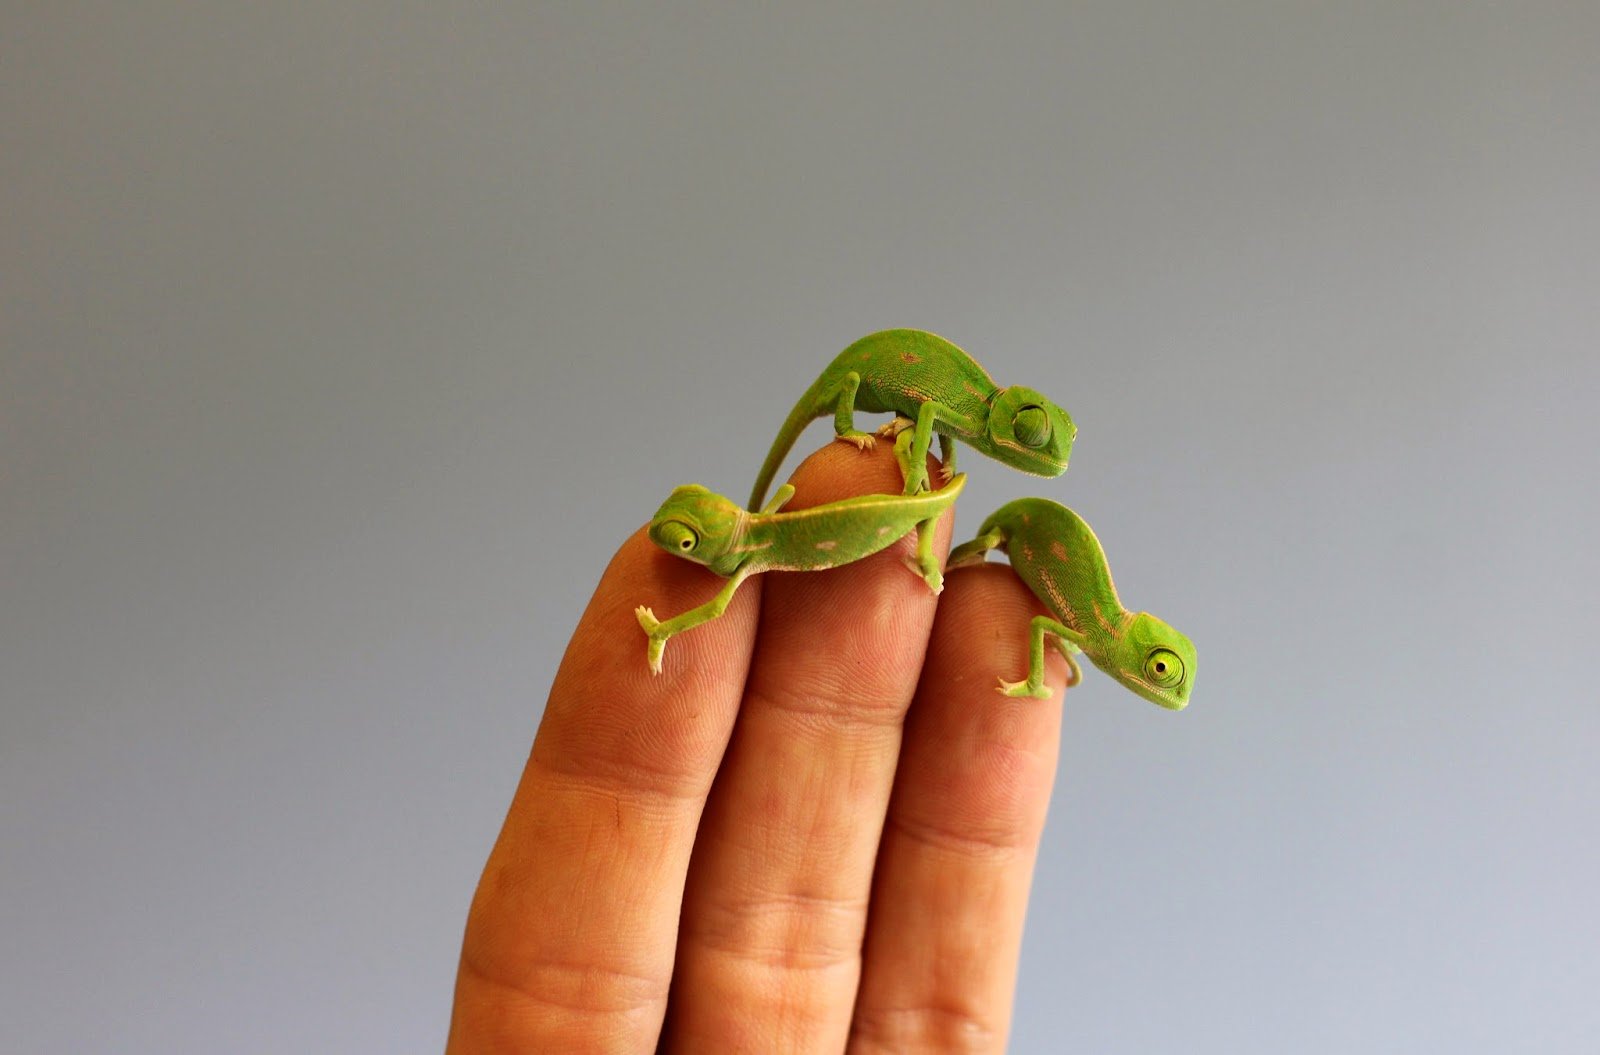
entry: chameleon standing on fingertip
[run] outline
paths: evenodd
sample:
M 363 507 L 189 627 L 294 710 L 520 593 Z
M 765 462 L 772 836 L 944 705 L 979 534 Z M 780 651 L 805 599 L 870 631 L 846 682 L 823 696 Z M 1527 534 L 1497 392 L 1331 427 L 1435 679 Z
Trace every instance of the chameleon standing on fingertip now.
M 1030 624 L 1030 664 L 1027 679 L 1013 683 L 1000 678 L 1000 691 L 1009 696 L 1049 697 L 1050 692 L 1043 682 L 1044 639 L 1050 637 L 1070 666 L 1069 687 L 1081 680 L 1082 672 L 1071 653 L 1081 650 L 1094 664 L 1140 696 L 1163 707 L 1177 711 L 1187 705 L 1195 677 L 1196 651 L 1188 638 L 1148 612 L 1130 612 L 1122 607 L 1101 545 L 1087 523 L 1072 510 L 1044 498 L 1024 498 L 1007 503 L 984 521 L 976 538 L 950 551 L 949 567 L 981 561 L 989 549 L 1006 551 L 1015 572 L 1055 617 L 1037 616 Z
M 647 533 L 663 550 L 707 566 L 730 581 L 711 601 L 663 622 L 647 606 L 636 608 L 636 616 L 648 636 L 647 659 L 652 673 L 659 673 L 667 639 L 721 615 L 745 578 L 765 571 L 820 571 L 855 561 L 887 548 L 918 526 L 931 523 L 952 506 L 965 485 L 965 474 L 958 474 L 940 490 L 910 495 L 864 495 L 790 512 L 779 512 L 796 490 L 785 483 L 765 507 L 753 513 L 697 484 L 678 486 L 653 517 Z M 943 586 L 937 563 L 928 574 L 917 561 L 907 561 L 936 594 Z
M 779 431 L 754 484 L 747 509 L 758 510 L 778 469 L 808 423 L 832 412 L 837 438 L 865 450 L 874 444 L 874 435 L 854 429 L 854 411 L 894 412 L 897 418 L 878 432 L 886 437 L 910 428 L 914 436 L 907 458 L 904 494 L 913 495 L 927 486 L 926 458 L 935 432 L 939 434 L 945 480 L 954 477 L 956 439 L 1014 468 L 1041 477 L 1055 477 L 1066 471 L 1076 428 L 1068 414 L 1035 390 L 1019 386 L 999 388 L 983 367 L 959 347 L 940 336 L 914 329 L 889 329 L 863 337 L 843 350 L 799 400 Z M 930 523 L 919 530 L 917 554 L 924 576 L 937 571 Z

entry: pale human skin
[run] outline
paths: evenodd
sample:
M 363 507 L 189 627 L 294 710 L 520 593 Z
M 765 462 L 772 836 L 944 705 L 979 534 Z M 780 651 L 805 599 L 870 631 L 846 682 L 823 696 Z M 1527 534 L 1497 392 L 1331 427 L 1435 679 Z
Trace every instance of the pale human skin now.
M 1045 700 L 1005 698 L 994 691 L 995 673 L 1027 667 L 1030 620 L 1046 611 L 1010 569 L 990 563 L 954 571 L 939 597 L 905 568 L 914 538 L 836 570 L 754 576 L 719 617 L 683 636 L 660 676 L 641 661 L 635 607 L 644 596 L 674 612 L 700 605 L 726 584 L 706 568 L 663 551 L 640 530 L 625 542 L 604 574 L 560 665 L 527 764 L 468 914 L 448 1052 L 997 1052 L 1005 1050 L 1029 885 L 1055 770 L 1061 713 L 1060 688 Z M 893 453 L 830 443 L 796 471 L 794 508 L 902 488 Z M 1064 684 L 1066 664 L 1054 651 L 1045 658 L 1048 685 Z M 949 512 L 933 532 L 941 556 L 949 546 Z

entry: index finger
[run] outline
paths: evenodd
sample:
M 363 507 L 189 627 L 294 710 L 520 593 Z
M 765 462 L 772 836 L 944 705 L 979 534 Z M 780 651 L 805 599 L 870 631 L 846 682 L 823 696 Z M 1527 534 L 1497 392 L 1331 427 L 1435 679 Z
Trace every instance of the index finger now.
M 665 673 L 652 677 L 646 665 L 646 639 L 633 612 L 642 603 L 671 614 L 703 603 L 724 584 L 714 573 L 657 549 L 641 529 L 624 543 L 605 572 L 567 648 L 517 791 L 472 903 L 463 945 L 449 1051 L 577 1051 L 599 1043 L 608 1050 L 653 1050 L 665 1010 L 684 881 L 699 819 L 738 710 L 753 646 L 760 598 L 760 578 L 744 584 L 722 617 L 674 639 Z

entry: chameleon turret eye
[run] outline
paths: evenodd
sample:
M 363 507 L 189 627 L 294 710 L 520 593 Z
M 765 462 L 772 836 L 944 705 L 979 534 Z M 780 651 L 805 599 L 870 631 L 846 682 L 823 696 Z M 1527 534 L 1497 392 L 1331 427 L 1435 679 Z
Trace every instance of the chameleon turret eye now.
M 1028 405 L 1019 409 L 1014 418 L 1013 427 L 1015 438 L 1023 445 L 1030 448 L 1042 447 L 1049 439 L 1051 434 L 1051 425 L 1048 415 L 1044 409 L 1035 405 Z
M 1158 648 L 1152 651 L 1145 661 L 1144 668 L 1144 676 L 1151 683 L 1159 687 L 1167 689 L 1175 688 L 1182 683 L 1184 676 L 1184 666 L 1182 660 L 1172 651 Z
M 668 520 L 653 528 L 651 534 L 655 541 L 664 548 L 686 554 L 694 551 L 700 540 L 698 533 L 682 521 Z

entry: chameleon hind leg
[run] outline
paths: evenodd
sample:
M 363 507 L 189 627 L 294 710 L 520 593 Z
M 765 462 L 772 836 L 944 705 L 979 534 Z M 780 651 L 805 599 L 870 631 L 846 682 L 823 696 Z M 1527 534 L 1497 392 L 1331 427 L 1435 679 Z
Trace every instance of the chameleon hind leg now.
M 777 512 L 794 496 L 796 489 L 792 484 L 786 483 L 777 490 L 769 501 L 759 512 L 763 515 L 769 515 Z
M 743 569 L 735 573 L 711 601 L 664 621 L 659 620 L 648 606 L 639 606 L 635 611 L 638 621 L 648 636 L 647 662 L 653 675 L 662 671 L 662 658 L 667 641 L 673 636 L 705 623 L 722 615 L 740 585 L 752 573 Z
M 1081 650 L 1083 637 L 1060 622 L 1045 616 L 1037 616 L 1030 622 L 1029 674 L 1026 680 L 1014 682 L 999 678 L 999 692 L 1010 697 L 1048 698 L 1051 692 L 1044 684 L 1043 673 L 1045 640 L 1048 636 L 1067 662 L 1069 671 L 1066 687 L 1073 687 L 1081 681 L 1082 671 L 1073 654 Z
M 856 395 L 861 381 L 859 373 L 851 371 L 845 374 L 832 394 L 823 398 L 822 405 L 825 409 L 829 398 L 833 400 L 835 436 L 838 441 L 852 444 L 861 450 L 871 450 L 875 444 L 875 437 L 870 433 L 860 431 L 855 428 L 853 419 Z

